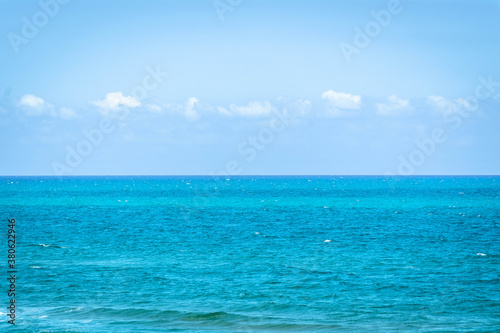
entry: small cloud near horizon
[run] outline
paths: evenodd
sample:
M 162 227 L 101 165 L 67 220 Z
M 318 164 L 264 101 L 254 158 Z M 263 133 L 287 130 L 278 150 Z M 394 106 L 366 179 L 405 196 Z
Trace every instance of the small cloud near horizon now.
M 123 96 L 122 92 L 114 92 L 112 93 L 108 93 L 103 100 L 97 100 L 90 103 L 94 105 L 106 110 L 116 110 L 123 106 L 126 107 L 132 108 L 141 106 L 141 102 L 135 98 L 131 96 Z
M 357 110 L 360 108 L 362 101 L 361 96 L 342 92 L 338 92 L 331 90 L 323 92 L 321 96 L 324 101 L 325 99 L 327 108 L 326 113 L 327 116 L 335 117 L 339 117 L 350 116 L 354 114 L 352 110 Z

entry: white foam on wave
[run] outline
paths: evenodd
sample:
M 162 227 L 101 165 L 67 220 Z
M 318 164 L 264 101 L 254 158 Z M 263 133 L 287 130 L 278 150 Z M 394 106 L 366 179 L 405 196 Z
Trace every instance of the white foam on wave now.
M 39 246 L 46 247 L 51 247 L 60 248 L 64 248 L 64 249 L 68 247 L 59 246 L 55 245 L 46 244 L 40 243 L 42 244 L 38 244 Z
M 66 312 L 70 312 L 81 311 L 85 309 L 82 307 L 78 307 L 76 308 L 72 308 L 65 311 Z
M 486 254 L 482 253 L 477 253 L 478 256 L 486 256 Z
M 37 266 L 31 266 L 31 268 L 38 269 L 42 268 L 41 267 Z
M 332 241 L 328 239 L 323 242 L 330 242 Z

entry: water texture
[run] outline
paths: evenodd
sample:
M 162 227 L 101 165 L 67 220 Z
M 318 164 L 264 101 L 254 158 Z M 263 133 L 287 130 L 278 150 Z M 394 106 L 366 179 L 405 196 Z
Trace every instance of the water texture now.
M 7 313 L 7 220 L 15 217 L 17 238 L 16 327 L 7 323 L 7 316 L 1 316 L 0 330 L 26 332 L 385 332 L 500 332 L 500 177 L 289 177 L 180 177 L 0 177 L 0 209 L 4 272 L 0 312 Z

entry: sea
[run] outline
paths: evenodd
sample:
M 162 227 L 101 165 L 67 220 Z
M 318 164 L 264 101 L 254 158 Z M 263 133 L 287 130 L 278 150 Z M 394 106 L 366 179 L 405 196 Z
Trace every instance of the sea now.
M 500 176 L 230 176 L 124 176 L 24 177 L 4 176 L 0 178 L 1 259 L 0 331 L 31 332 L 500 332 Z M 8 244 L 8 229 L 15 232 L 15 247 Z M 9 279 L 14 270 L 14 296 L 8 296 L 12 285 Z M 8 254 L 14 254 L 16 263 L 8 267 Z M 10 305 L 13 298 L 15 303 L 13 326 Z

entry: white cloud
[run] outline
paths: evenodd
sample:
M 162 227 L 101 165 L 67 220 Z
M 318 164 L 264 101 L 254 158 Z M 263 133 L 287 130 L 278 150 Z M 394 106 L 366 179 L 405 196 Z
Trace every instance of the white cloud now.
M 327 90 L 329 91 L 323 92 L 321 97 L 331 103 L 333 107 L 341 109 L 359 109 L 361 102 L 361 96 L 340 92 L 336 92 L 332 90 Z
M 459 107 L 461 107 L 470 110 L 475 107 L 475 106 L 471 104 L 466 100 L 462 98 L 459 98 L 455 100 L 455 104 Z
M 443 97 L 442 96 L 430 95 L 429 97 L 428 95 L 427 102 L 430 104 L 442 109 L 452 109 L 453 107 L 453 102 L 449 101 Z
M 217 111 L 218 110 L 220 114 L 222 114 L 226 116 L 231 116 L 231 113 L 225 108 L 221 107 L 217 107 Z
M 153 104 L 150 104 L 146 105 L 147 109 L 153 112 L 157 113 L 161 113 L 162 111 L 162 107 L 158 105 Z
M 42 107 L 46 105 L 46 103 L 42 98 L 29 94 L 25 94 L 27 95 L 23 95 L 20 100 L 21 105 L 35 108 L 40 107 Z
M 73 109 L 64 107 L 59 109 L 59 116 L 63 119 L 67 119 L 65 120 L 78 118 L 78 116 L 76 112 Z
M 199 103 L 198 99 L 194 97 L 190 97 L 186 102 L 184 112 L 185 117 L 189 120 L 192 121 L 196 120 L 200 118 L 200 114 L 195 110 L 195 105 Z
M 100 100 L 91 102 L 93 104 L 105 110 L 116 110 L 123 106 L 131 108 L 137 107 L 141 106 L 141 102 L 131 96 L 125 96 L 120 92 L 116 92 L 112 93 L 108 93 L 104 100 Z
M 284 107 L 284 112 L 287 114 L 301 116 L 305 116 L 310 113 L 310 112 L 312 108 L 312 103 L 308 100 L 298 99 L 298 100 L 287 102 Z
M 57 115 L 52 104 L 48 103 L 43 99 L 39 97 L 29 94 L 24 94 L 19 101 L 19 103 L 23 108 L 26 115 L 31 116 L 40 116 L 48 114 L 55 117 Z
M 235 115 L 255 117 L 268 115 L 273 111 L 273 107 L 268 101 L 264 102 L 252 101 L 246 106 L 239 106 L 232 103 L 229 107 L 229 111 L 223 108 L 218 108 L 219 112 L 227 115 L 232 114 L 230 115 L 236 114 Z
M 20 98 L 19 103 L 23 108 L 26 115 L 31 116 L 41 116 L 48 115 L 56 118 L 58 117 L 65 120 L 74 119 L 80 117 L 73 109 L 64 107 L 59 108 L 59 110 L 53 105 L 47 102 L 43 99 L 39 97 L 29 94 L 25 94 Z
M 335 117 L 340 117 L 345 116 L 352 115 L 352 111 L 345 111 L 348 110 L 356 110 L 360 108 L 361 104 L 361 95 L 354 95 L 347 93 L 340 92 L 336 92 L 332 90 L 329 90 L 322 93 L 321 97 L 327 102 L 327 115 Z
M 190 97 L 183 103 L 169 102 L 171 103 L 165 103 L 160 106 L 149 108 L 154 112 L 163 113 L 164 110 L 167 113 L 172 114 L 183 115 L 187 120 L 192 121 L 198 120 L 201 116 L 201 113 L 199 112 L 200 106 L 199 108 L 200 101 L 194 97 Z
M 172 113 L 179 113 L 183 114 L 184 112 L 185 106 L 181 104 L 177 103 L 166 103 L 162 105 L 162 108 Z
M 395 116 L 399 115 L 403 113 L 411 111 L 411 107 L 408 100 L 398 98 L 396 95 L 390 95 L 388 98 L 388 103 L 377 103 L 376 106 L 377 110 L 377 114 L 384 116 Z
M 473 105 L 465 99 L 461 98 L 456 99 L 455 101 L 451 101 L 441 96 L 430 95 L 427 99 L 428 104 L 432 105 L 440 114 L 446 115 L 458 112 L 462 109 L 465 109 L 469 111 L 474 111 L 477 109 L 477 105 Z

